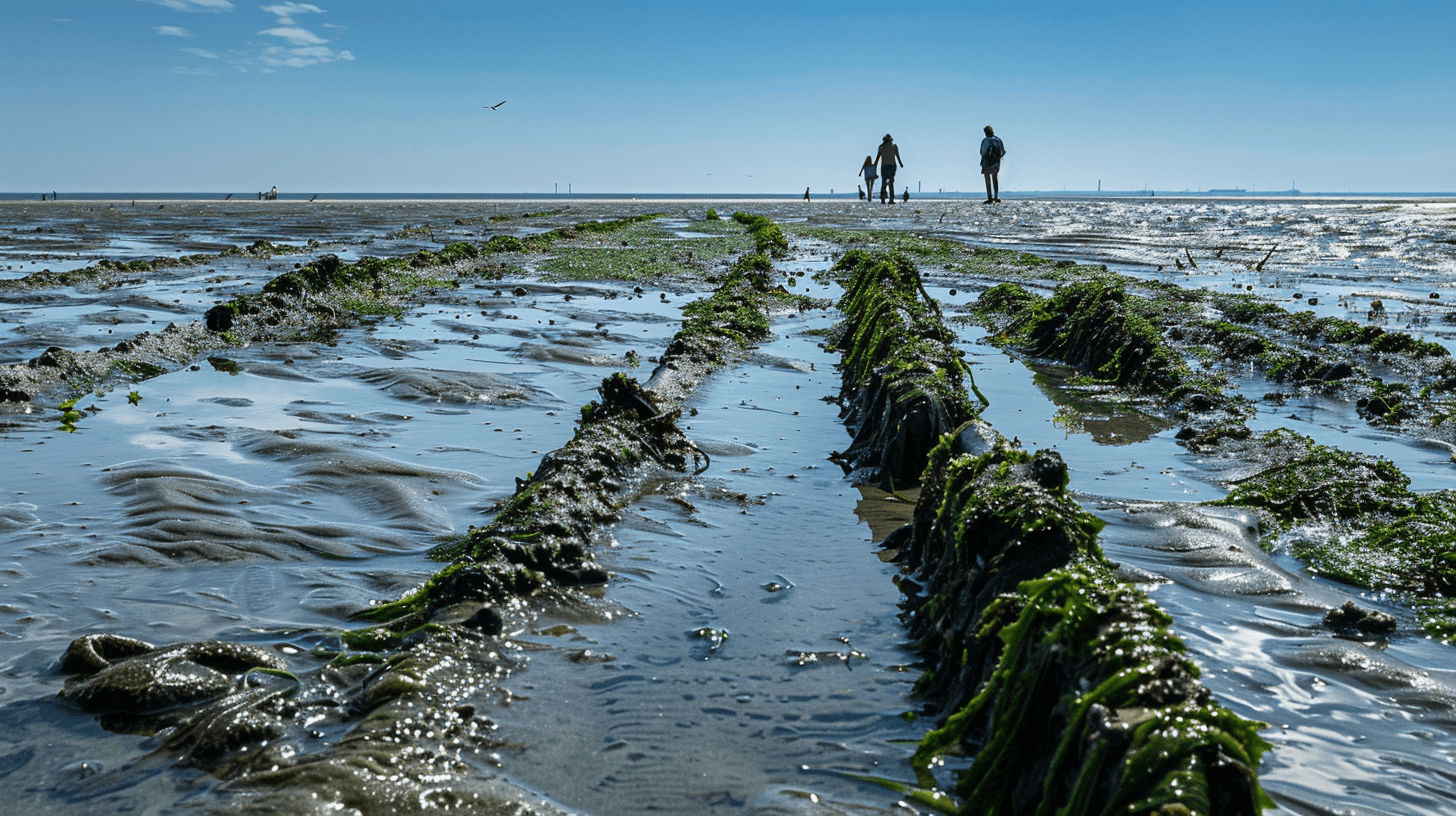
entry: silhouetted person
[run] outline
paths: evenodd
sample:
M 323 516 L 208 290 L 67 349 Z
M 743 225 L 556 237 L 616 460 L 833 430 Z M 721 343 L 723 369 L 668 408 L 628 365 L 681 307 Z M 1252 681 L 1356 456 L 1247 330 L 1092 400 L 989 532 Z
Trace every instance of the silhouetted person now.
M 806 201 L 811 201 L 810 188 L 806 187 L 806 190 L 802 199 Z
M 894 180 L 898 163 L 898 167 L 904 167 L 898 149 L 894 143 L 890 134 L 886 134 L 883 138 L 877 154 L 877 161 L 879 165 L 881 181 L 880 200 L 884 203 L 894 203 Z
M 985 136 L 980 144 L 980 164 L 985 183 L 987 195 L 986 203 L 999 203 L 999 177 L 1000 162 L 1005 153 L 1005 149 L 1001 139 L 995 135 L 992 127 L 988 125 L 984 129 Z
M 867 155 L 865 158 L 861 168 L 860 173 L 864 178 L 869 200 L 872 202 L 874 194 L 874 185 L 877 174 L 874 157 Z M 867 197 L 862 194 L 861 199 Z
M 903 191 L 902 202 L 908 202 L 910 197 L 908 191 L 908 187 Z

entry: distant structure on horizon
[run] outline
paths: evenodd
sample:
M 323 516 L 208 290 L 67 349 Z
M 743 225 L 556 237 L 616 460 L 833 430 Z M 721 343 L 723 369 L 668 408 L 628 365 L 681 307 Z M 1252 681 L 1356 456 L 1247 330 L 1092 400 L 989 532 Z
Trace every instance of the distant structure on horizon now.
M 1297 189 L 1293 188 L 1286 190 L 1273 190 L 1262 193 L 1252 193 L 1242 188 L 1230 188 L 1226 189 L 1209 189 L 1206 194 L 1213 195 L 1237 195 L 1241 194 L 1258 195 L 1300 195 L 1301 191 Z

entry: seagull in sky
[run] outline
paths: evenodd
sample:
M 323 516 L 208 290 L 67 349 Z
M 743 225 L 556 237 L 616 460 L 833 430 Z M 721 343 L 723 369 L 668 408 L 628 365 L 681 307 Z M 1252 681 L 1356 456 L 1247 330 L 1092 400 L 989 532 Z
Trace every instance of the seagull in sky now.
M 491 106 L 482 106 L 493 110 L 498 109 L 501 105 L 505 104 L 506 100 L 503 100 L 495 105 Z

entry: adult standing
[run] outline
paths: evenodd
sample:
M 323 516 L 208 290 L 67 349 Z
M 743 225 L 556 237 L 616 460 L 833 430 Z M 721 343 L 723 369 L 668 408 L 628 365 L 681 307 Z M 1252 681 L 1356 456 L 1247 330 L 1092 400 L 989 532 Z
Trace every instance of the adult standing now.
M 874 157 L 867 155 L 861 168 L 860 173 L 864 178 L 869 200 L 872 203 L 874 195 L 874 184 L 877 174 Z M 863 200 L 866 196 L 862 193 L 860 197 Z
M 896 173 L 896 165 L 903 168 L 903 162 L 890 134 L 886 134 L 883 138 L 877 154 L 877 160 L 880 169 L 881 185 L 880 196 L 882 203 L 894 203 L 894 180 Z
M 985 183 L 987 195 L 986 203 L 999 203 L 999 172 L 1001 159 L 1005 153 L 1004 145 L 1001 139 L 995 135 L 992 126 L 988 125 L 984 129 L 985 136 L 980 144 L 980 164 Z

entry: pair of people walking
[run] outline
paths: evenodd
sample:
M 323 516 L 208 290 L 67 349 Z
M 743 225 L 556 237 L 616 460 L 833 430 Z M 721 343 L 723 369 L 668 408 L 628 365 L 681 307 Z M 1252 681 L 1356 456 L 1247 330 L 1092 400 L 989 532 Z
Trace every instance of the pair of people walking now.
M 899 152 L 890 134 L 885 134 L 876 156 L 866 156 L 860 171 L 865 181 L 865 189 L 872 203 L 874 196 L 874 183 L 877 177 L 881 180 L 880 197 L 881 203 L 895 203 L 894 182 L 897 167 L 904 167 Z M 979 151 L 981 171 L 985 182 L 987 197 L 985 203 L 999 203 L 999 172 L 1001 160 L 1006 153 L 1003 141 L 994 134 L 993 128 L 987 124 L 984 129 L 985 136 L 981 142 Z
M 883 138 L 876 155 L 866 157 L 860 171 L 865 180 L 870 202 L 874 197 L 874 182 L 877 177 L 881 180 L 880 199 L 882 203 L 895 203 L 894 183 L 897 166 L 903 167 L 903 162 L 890 134 L 886 134 Z M 879 169 L 877 174 L 876 169 L 877 163 Z

